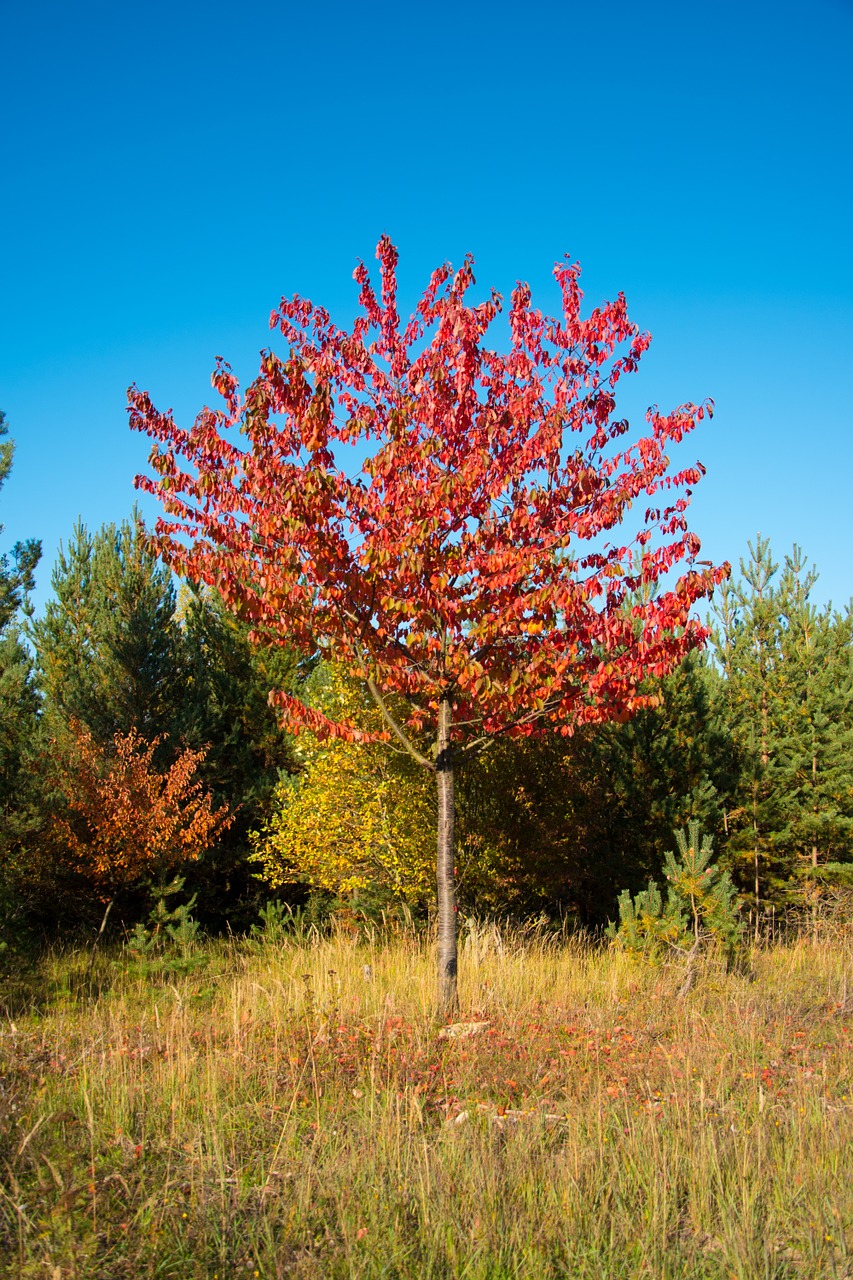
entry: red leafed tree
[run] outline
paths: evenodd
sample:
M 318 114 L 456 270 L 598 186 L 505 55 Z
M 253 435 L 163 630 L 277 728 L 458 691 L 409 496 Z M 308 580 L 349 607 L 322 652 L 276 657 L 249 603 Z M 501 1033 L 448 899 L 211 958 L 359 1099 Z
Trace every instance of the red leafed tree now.
M 284 299 L 270 321 L 283 334 L 286 355 L 263 351 L 259 375 L 242 396 L 229 366 L 220 358 L 212 379 L 224 407 L 203 410 L 187 431 L 134 386 L 129 392 L 131 426 L 155 438 L 150 462 L 157 475 L 136 480 L 166 508 L 152 539 L 177 573 L 217 587 L 232 610 L 252 622 L 256 639 L 330 654 L 368 684 L 393 743 L 436 774 L 438 793 L 439 1004 L 448 1013 L 456 1004 L 456 917 L 454 871 L 454 770 L 465 757 L 499 734 L 523 734 L 628 716 L 648 699 L 637 691 L 645 676 L 666 674 L 707 634 L 690 610 L 729 570 L 695 564 L 700 543 L 685 522 L 691 487 L 705 471 L 699 462 L 673 473 L 668 452 L 712 407 L 687 404 L 666 415 L 650 409 L 646 435 L 630 444 L 628 422 L 615 416 L 619 378 L 635 369 L 650 340 L 628 320 L 624 295 L 582 317 L 578 266 L 567 260 L 555 267 L 563 314 L 552 320 L 533 308 L 528 287 L 519 283 L 510 298 L 508 350 L 501 353 L 487 345 L 488 330 L 503 305 L 498 293 L 476 306 L 467 300 L 474 281 L 471 258 L 455 274 L 448 264 L 436 271 L 407 324 L 397 315 L 396 250 L 385 236 L 377 248 L 382 284 L 377 294 L 363 263 L 355 269 L 361 309 L 350 332 L 336 326 L 326 311 L 299 297 Z M 353 724 L 330 721 L 286 693 L 272 695 L 290 728 L 346 737 L 359 736 Z M 655 583 L 683 561 L 681 578 L 654 593 Z

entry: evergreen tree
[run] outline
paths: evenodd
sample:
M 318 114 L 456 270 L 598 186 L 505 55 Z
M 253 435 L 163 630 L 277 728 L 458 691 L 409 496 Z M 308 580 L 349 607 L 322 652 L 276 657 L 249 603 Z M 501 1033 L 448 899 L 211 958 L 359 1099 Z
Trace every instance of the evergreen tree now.
M 92 536 L 81 522 L 76 526 L 67 550 L 62 546 L 52 578 L 55 599 L 49 601 L 43 617 L 33 627 L 38 659 L 39 677 L 52 730 L 61 733 L 62 725 L 75 718 L 87 726 L 99 744 L 108 744 L 116 733 L 127 734 L 134 728 L 148 741 L 173 732 L 181 688 L 179 633 L 175 621 L 175 591 L 168 571 L 149 553 L 135 519 L 118 527 L 109 524 Z
M 20 874 L 26 842 L 39 824 L 39 797 L 36 771 L 33 767 L 38 727 L 38 699 L 34 683 L 31 658 L 23 642 L 15 614 L 26 608 L 25 595 L 32 588 L 34 571 L 41 553 L 41 545 L 36 539 L 14 545 L 12 557 L 0 556 L 0 901 L 0 908 L 7 922 L 21 905 L 21 895 L 14 891 L 23 878 Z M 13 441 L 0 439 L 0 489 L 10 473 L 14 450 Z M 0 438 L 8 434 L 4 414 L 0 411 Z
M 747 561 L 741 561 L 741 580 L 723 587 L 717 608 L 716 651 L 724 679 L 724 707 L 737 752 L 741 775 L 727 814 L 727 859 L 738 883 L 748 892 L 757 914 L 766 905 L 785 905 L 799 901 L 802 869 L 832 860 L 845 861 L 851 858 L 853 755 L 853 658 L 851 613 L 819 612 L 808 600 L 817 578 L 796 546 L 780 577 L 767 540 L 759 536 Z
M 227 612 L 216 592 L 185 591 L 179 602 L 182 684 L 177 723 L 182 740 L 195 750 L 208 749 L 198 773 L 219 804 L 226 804 L 234 816 L 234 823 L 194 872 L 194 883 L 199 895 L 199 911 L 209 923 L 227 917 L 233 928 L 254 910 L 250 901 L 258 892 L 258 880 L 247 862 L 250 832 L 263 826 L 272 811 L 274 790 L 282 777 L 296 770 L 291 739 L 280 727 L 277 714 L 269 704 L 269 690 L 294 687 L 298 674 L 295 656 L 289 649 L 260 647 L 249 642 L 249 628 Z
M 720 677 L 703 653 L 692 652 L 671 675 L 649 687 L 657 695 L 657 705 L 640 712 L 625 724 L 607 726 L 601 731 L 599 747 L 612 789 L 611 811 L 618 819 L 619 839 L 626 852 L 633 848 L 634 856 L 625 860 L 643 869 L 644 876 L 658 874 L 672 831 L 695 819 L 715 839 L 722 830 L 725 799 L 735 783 L 732 741 L 720 711 Z
M 732 805 L 726 815 L 727 858 L 736 881 L 748 892 L 757 917 L 765 902 L 783 902 L 788 889 L 789 863 L 778 851 L 776 839 L 780 823 L 778 776 L 780 723 L 784 716 L 786 673 L 780 661 L 781 605 L 774 579 L 779 566 L 772 556 L 768 540 L 758 536 L 755 545 L 749 543 L 750 560 L 740 560 L 741 580 L 723 584 L 715 611 L 718 625 L 714 635 L 716 654 L 724 675 L 726 717 L 739 754 L 740 774 Z
M 35 760 L 37 751 L 39 702 L 36 690 L 31 657 L 16 627 L 9 623 L 0 633 L 0 881 L 9 884 L 22 882 L 26 843 L 40 825 L 41 797 Z
M 7 554 L 0 556 L 0 632 L 10 623 L 21 606 L 25 595 L 33 586 L 35 568 L 41 556 L 41 544 L 39 540 L 31 539 L 24 542 L 17 542 L 12 549 L 11 560 Z M 2 438 L 8 435 L 5 412 L 0 411 L 0 490 L 11 471 L 14 453 L 14 441 Z M 4 531 L 0 523 L 0 535 Z
M 676 830 L 677 854 L 670 849 L 664 855 L 663 872 L 668 885 L 665 901 L 655 880 L 633 898 L 627 889 L 618 898 L 619 924 L 611 923 L 606 932 L 613 942 L 635 953 L 655 957 L 674 949 L 688 955 L 688 967 L 682 994 L 692 985 L 693 973 L 690 964 L 703 945 L 718 947 L 729 959 L 733 958 L 742 934 L 740 907 L 734 885 L 729 875 L 712 862 L 713 842 L 710 835 L 702 833 L 699 820 L 689 821 L 687 829 Z
M 48 602 L 43 617 L 33 623 L 32 632 L 37 651 L 37 669 L 40 687 L 46 699 L 49 716 L 54 719 L 75 718 L 86 724 L 95 716 L 93 689 L 94 669 L 97 659 L 96 622 L 92 576 L 93 540 L 82 523 L 77 523 L 67 549 L 61 543 L 51 579 L 55 599 Z
M 809 594 L 817 579 L 816 571 L 807 569 L 800 549 L 795 546 L 793 555 L 787 559 L 779 590 L 784 603 L 785 623 L 779 638 L 787 685 L 786 719 L 779 747 L 778 778 L 784 793 L 781 809 L 784 821 L 776 843 L 791 856 L 800 872 L 813 873 L 830 863 L 845 863 L 853 859 L 853 606 L 841 614 L 829 607 L 822 612 L 809 602 Z
M 180 615 L 183 685 L 180 707 L 180 734 L 195 748 L 209 743 L 210 750 L 204 767 L 217 792 L 231 803 L 239 803 L 253 823 L 257 812 L 263 811 L 281 771 L 293 768 L 291 739 L 280 729 L 278 717 L 269 702 L 270 689 L 292 687 L 298 676 L 296 655 L 284 648 L 262 648 L 249 642 L 249 628 L 227 611 L 216 592 L 188 592 L 181 598 Z

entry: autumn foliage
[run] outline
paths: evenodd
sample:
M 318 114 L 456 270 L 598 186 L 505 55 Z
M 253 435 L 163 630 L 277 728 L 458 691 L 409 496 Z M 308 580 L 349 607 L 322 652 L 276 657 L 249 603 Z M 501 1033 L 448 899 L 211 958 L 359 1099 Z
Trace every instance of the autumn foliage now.
M 373 895 L 380 900 L 427 900 L 432 896 L 435 856 L 435 802 L 427 775 L 404 757 L 390 752 L 381 744 L 359 744 L 335 739 L 321 743 L 308 733 L 299 740 L 300 773 L 282 780 L 276 790 L 274 811 L 263 831 L 256 834 L 253 860 L 263 868 L 263 879 L 273 888 L 297 881 L 342 897 Z M 344 677 L 338 668 L 320 668 L 324 686 L 313 696 L 324 712 L 368 728 L 379 728 L 379 712 L 365 697 L 363 687 Z
M 669 414 L 648 411 L 649 434 L 623 447 L 629 422 L 615 417 L 617 383 L 636 368 L 651 339 L 628 320 L 624 296 L 582 318 L 578 266 L 567 261 L 554 268 L 564 314 L 554 321 L 532 307 L 527 286 L 514 290 L 509 313 L 511 346 L 504 355 L 485 347 L 486 334 L 502 305 L 499 294 L 475 306 L 466 300 L 474 279 L 470 260 L 454 275 L 447 264 L 435 272 L 412 318 L 403 328 L 396 307 L 396 252 L 386 237 L 378 245 L 382 282 L 378 297 L 362 264 L 356 270 L 362 310 L 349 334 L 334 325 L 324 310 L 299 297 L 283 301 L 270 320 L 290 349 L 286 359 L 264 351 L 259 375 L 242 397 L 228 365 L 220 359 L 212 379 L 225 409 L 204 409 L 188 431 L 156 411 L 147 393 L 130 389 L 131 424 L 159 441 L 150 458 L 159 478 L 140 477 L 137 484 L 159 497 L 171 519 L 158 521 L 155 543 L 174 570 L 217 587 L 233 609 L 253 622 L 258 638 L 313 650 L 330 646 L 351 671 L 409 698 L 409 726 L 418 731 L 433 721 L 441 698 L 451 696 L 457 736 L 528 731 L 544 719 L 567 729 L 577 722 L 603 720 L 644 703 L 637 686 L 646 675 L 663 675 L 706 633 L 690 610 L 728 571 L 694 564 L 700 541 L 688 530 L 684 510 L 704 468 L 698 462 L 671 473 L 669 451 L 713 406 L 686 404 Z M 277 700 L 292 727 L 358 737 L 355 725 L 327 718 L 284 693 Z M 690 566 L 675 586 L 639 604 L 633 598 L 683 560 Z M 333 453 L 337 444 L 369 449 L 360 473 L 348 476 Z M 639 503 L 634 530 L 620 527 Z
M 263 351 L 259 375 L 242 396 L 229 366 L 219 358 L 212 380 L 224 407 L 203 410 L 188 430 L 156 410 L 147 392 L 129 389 L 131 426 L 154 437 L 151 464 L 157 474 L 136 481 L 164 505 L 152 542 L 174 571 L 218 589 L 229 608 L 250 622 L 256 639 L 334 657 L 350 675 L 365 680 L 384 720 L 378 735 L 365 733 L 350 717 L 331 717 L 287 691 L 272 694 L 289 728 L 353 741 L 385 736 L 436 775 L 438 787 L 438 875 L 440 966 L 447 976 L 442 1003 L 455 1001 L 455 898 L 453 888 L 453 771 L 468 752 L 481 750 L 491 738 L 625 718 L 654 696 L 639 689 L 646 677 L 665 675 L 708 634 L 690 611 L 729 571 L 696 562 L 700 543 L 685 521 L 690 492 L 705 470 L 699 462 L 672 471 L 669 452 L 711 409 L 710 402 L 647 414 L 648 434 L 628 443 L 629 423 L 616 415 L 616 389 L 623 375 L 635 371 L 651 340 L 628 319 L 624 295 L 582 317 L 578 265 L 566 260 L 554 269 L 561 298 L 561 318 L 549 318 L 532 306 L 529 287 L 517 284 L 509 305 L 509 349 L 501 354 L 486 342 L 503 303 L 499 294 L 471 304 L 472 262 L 437 269 L 407 324 L 397 311 L 396 249 L 385 236 L 378 245 L 381 281 L 378 294 L 363 263 L 355 269 L 361 309 L 350 332 L 337 327 L 325 310 L 298 296 L 283 300 L 270 321 L 283 337 L 287 355 Z M 680 567 L 682 576 L 664 586 L 669 571 Z
M 145 877 L 163 873 L 200 856 L 233 821 L 226 808 L 213 809 L 211 798 L 195 775 L 205 753 L 184 748 L 165 772 L 159 772 L 152 763 L 159 741 L 146 742 L 134 728 L 128 734 L 116 734 L 110 751 L 99 746 L 86 726 L 73 720 L 70 727 L 72 744 L 60 781 L 67 798 L 67 813 L 56 821 L 54 837 L 65 849 L 76 867 L 108 892 L 135 884 Z

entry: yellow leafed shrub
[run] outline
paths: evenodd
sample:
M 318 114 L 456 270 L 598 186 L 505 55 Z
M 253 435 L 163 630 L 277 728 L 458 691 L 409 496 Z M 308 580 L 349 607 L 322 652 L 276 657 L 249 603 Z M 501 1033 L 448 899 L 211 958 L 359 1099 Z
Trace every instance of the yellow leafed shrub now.
M 359 744 L 338 740 L 320 742 L 306 733 L 298 739 L 297 753 L 301 758 L 303 772 L 278 784 L 273 816 L 261 832 L 255 833 L 253 859 L 262 865 L 261 877 L 273 887 L 297 881 L 345 897 L 361 895 L 366 889 L 413 902 L 433 896 L 436 829 L 433 775 L 385 744 Z M 331 666 L 323 666 L 312 678 L 311 703 L 327 714 L 348 718 L 370 731 L 381 728 L 379 714 L 359 685 Z

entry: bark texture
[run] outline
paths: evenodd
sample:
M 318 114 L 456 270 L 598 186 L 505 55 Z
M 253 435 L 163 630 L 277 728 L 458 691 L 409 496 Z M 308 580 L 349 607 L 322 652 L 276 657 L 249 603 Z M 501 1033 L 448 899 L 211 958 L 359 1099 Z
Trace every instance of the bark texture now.
M 448 700 L 442 700 L 439 713 L 436 771 L 438 795 L 437 897 L 438 905 L 438 1009 L 442 1017 L 452 1016 L 458 1008 L 457 977 L 457 910 L 455 880 L 455 856 L 454 833 L 455 817 L 454 794 L 454 770 L 451 742 L 451 709 Z

